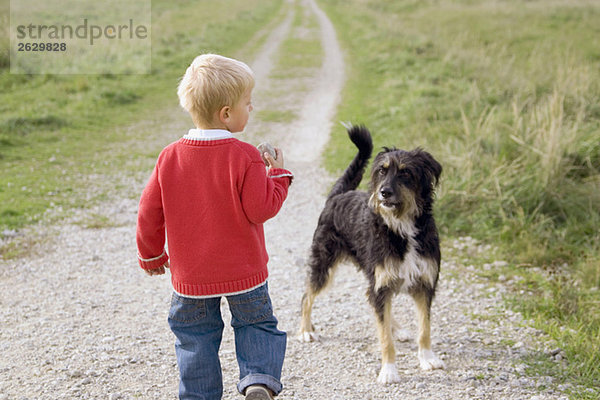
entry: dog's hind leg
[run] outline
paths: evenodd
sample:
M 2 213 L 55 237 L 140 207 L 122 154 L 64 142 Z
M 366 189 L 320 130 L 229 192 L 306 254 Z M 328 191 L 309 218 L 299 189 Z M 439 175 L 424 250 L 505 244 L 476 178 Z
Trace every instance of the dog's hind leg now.
M 430 324 L 430 312 L 433 295 L 425 291 L 419 291 L 412 294 L 416 306 L 418 323 L 418 356 L 421 369 L 426 370 L 441 369 L 445 368 L 444 362 L 437 357 L 431 349 Z
M 309 288 L 304 294 L 302 298 L 301 324 L 300 329 L 298 336 L 298 340 L 305 342 L 317 341 L 319 338 L 315 331 L 311 321 L 312 308 L 314 303 L 314 300 L 317 294 L 315 293 Z
M 307 283 L 307 287 L 302 299 L 301 324 L 298 339 L 304 342 L 309 342 L 318 340 L 318 336 L 315 331 L 311 321 L 312 310 L 315 298 L 331 281 L 336 267 L 339 261 L 339 256 L 335 251 L 335 245 L 329 246 L 322 243 L 318 244 L 313 243 L 312 252 L 309 264 L 310 268 L 309 277 Z
M 377 292 L 377 294 L 369 292 L 369 299 L 375 310 L 380 347 L 382 358 L 382 366 L 377 379 L 378 382 L 384 384 L 399 382 L 400 378 L 395 365 L 395 350 L 393 336 L 392 301 L 392 292 L 385 290 Z

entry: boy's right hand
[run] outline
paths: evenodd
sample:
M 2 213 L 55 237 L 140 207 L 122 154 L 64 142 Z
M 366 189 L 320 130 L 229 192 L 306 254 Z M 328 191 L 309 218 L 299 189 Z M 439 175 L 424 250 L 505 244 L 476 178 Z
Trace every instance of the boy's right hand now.
M 156 275 L 160 275 L 165 274 L 165 268 L 169 268 L 169 262 L 168 260 L 165 264 L 157 268 L 153 269 L 146 269 L 145 272 L 149 275 L 151 276 Z
M 272 168 L 284 168 L 284 162 L 283 153 L 281 149 L 279 148 L 275 148 L 276 156 L 275 160 L 268 152 L 264 152 L 263 156 L 267 163 L 267 167 Z

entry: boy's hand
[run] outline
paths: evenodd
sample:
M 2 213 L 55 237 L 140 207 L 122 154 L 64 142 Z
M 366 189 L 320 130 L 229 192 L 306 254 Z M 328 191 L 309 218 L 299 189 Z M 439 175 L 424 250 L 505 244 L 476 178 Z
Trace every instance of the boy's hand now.
M 145 270 L 146 273 L 151 276 L 156 275 L 160 275 L 165 274 L 165 268 L 169 268 L 169 263 L 168 260 L 165 264 L 157 268 L 148 270 Z
M 284 168 L 284 162 L 283 153 L 281 149 L 279 148 L 275 148 L 276 156 L 276 158 L 274 158 L 267 152 L 264 153 L 263 156 L 267 163 L 267 167 L 272 168 Z

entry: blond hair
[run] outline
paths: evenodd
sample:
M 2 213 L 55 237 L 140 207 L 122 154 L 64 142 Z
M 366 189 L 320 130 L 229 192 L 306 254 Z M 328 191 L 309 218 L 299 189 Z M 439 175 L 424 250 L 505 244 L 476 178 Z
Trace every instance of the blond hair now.
M 215 113 L 225 106 L 234 106 L 246 92 L 254 87 L 254 77 L 250 68 L 244 62 L 214 54 L 203 54 L 195 58 L 184 74 L 179 84 L 177 92 L 180 104 L 185 110 L 189 112 L 196 126 L 211 126 Z

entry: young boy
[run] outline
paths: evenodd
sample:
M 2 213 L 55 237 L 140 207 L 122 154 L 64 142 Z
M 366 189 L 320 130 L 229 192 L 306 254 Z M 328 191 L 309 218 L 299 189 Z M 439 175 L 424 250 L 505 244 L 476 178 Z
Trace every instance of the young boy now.
M 253 72 L 243 62 L 212 54 L 197 56 L 188 68 L 179 85 L 178 92 L 181 106 L 189 112 L 197 129 L 192 129 L 182 138 L 166 147 L 160 154 L 153 172 L 140 200 L 136 238 L 140 266 L 150 275 L 164 274 L 169 264 L 174 291 L 168 321 L 176 339 L 175 347 L 180 374 L 179 397 L 185 399 L 218 400 L 223 396 L 222 373 L 218 354 L 224 326 L 220 310 L 221 296 L 226 297 L 231 311 L 240 376 L 237 390 L 249 400 L 271 399 L 282 391 L 280 379 L 286 344 L 286 334 L 278 330 L 266 284 L 268 256 L 265 247 L 263 223 L 277 214 L 285 200 L 293 175 L 285 168 L 281 149 L 276 149 L 276 158 L 266 153 L 261 156 L 256 147 L 236 139 L 231 134 L 244 130 L 252 109 L 251 94 L 254 84 Z M 168 237 L 168 256 L 165 248 L 165 229 Z

